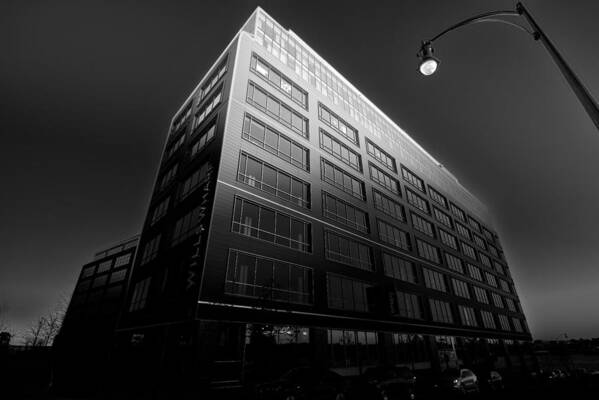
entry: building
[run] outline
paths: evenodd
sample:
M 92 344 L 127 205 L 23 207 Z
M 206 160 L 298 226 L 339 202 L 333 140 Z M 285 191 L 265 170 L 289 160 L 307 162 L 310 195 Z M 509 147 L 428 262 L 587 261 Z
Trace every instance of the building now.
M 382 362 L 404 363 L 420 369 L 441 369 L 455 364 L 494 363 L 498 368 L 522 364 L 517 345 L 531 339 L 502 248 L 485 207 L 458 180 L 297 36 L 258 7 L 173 117 L 140 240 L 140 251 L 134 265 L 129 296 L 118 329 L 119 347 L 125 359 L 142 361 L 128 369 L 147 379 L 147 365 L 182 376 L 190 372 L 212 383 L 260 378 L 302 363 L 318 363 L 348 374 L 357 374 L 367 365 Z
M 116 243 L 94 255 L 93 260 L 83 266 L 64 317 L 60 331 L 53 343 L 53 387 L 56 391 L 87 392 L 96 389 L 101 381 L 100 377 L 106 376 L 114 334 L 119 314 L 123 307 L 129 277 L 139 237 L 135 237 Z

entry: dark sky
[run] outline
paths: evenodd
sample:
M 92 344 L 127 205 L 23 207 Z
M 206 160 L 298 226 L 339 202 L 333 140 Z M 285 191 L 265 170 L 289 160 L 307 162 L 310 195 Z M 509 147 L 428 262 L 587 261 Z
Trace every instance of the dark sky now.
M 9 309 L 8 318 L 16 332 L 23 329 L 57 302 L 61 294 L 70 295 L 81 267 L 101 247 L 139 232 L 170 118 L 257 5 L 255 1 L 4 1 L 0 5 L 0 172 L 3 185 L 0 197 L 0 303 Z M 551 339 L 565 332 L 571 337 L 599 337 L 599 134 L 542 46 L 514 28 L 497 24 L 480 24 L 464 28 L 436 42 L 436 55 L 443 61 L 437 74 L 426 79 L 418 74 L 415 54 L 421 41 L 463 18 L 494 9 L 514 9 L 515 1 L 373 1 L 363 2 L 270 0 L 259 4 L 285 27 L 291 28 L 453 173 L 488 206 L 494 217 L 534 338 Z M 529 1 L 525 3 L 591 92 L 599 97 L 599 24 L 599 1 Z

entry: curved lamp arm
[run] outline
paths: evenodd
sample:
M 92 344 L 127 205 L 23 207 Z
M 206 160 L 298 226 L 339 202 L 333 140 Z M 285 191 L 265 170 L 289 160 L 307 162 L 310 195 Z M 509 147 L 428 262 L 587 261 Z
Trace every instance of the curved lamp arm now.
M 476 23 L 485 22 L 497 22 L 506 24 L 517 27 L 517 28 L 526 32 L 534 37 L 536 35 L 520 25 L 500 19 L 492 18 L 490 17 L 505 16 L 518 16 L 522 15 L 517 11 L 503 10 L 498 11 L 489 12 L 481 14 L 475 16 L 464 20 L 451 26 L 425 42 L 431 43 L 438 39 L 447 33 L 454 30 L 458 29 L 458 28 Z

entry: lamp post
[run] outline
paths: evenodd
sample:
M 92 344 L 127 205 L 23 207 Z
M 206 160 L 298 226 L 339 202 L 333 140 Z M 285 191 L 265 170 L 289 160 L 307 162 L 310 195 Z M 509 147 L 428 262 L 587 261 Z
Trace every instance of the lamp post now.
M 461 27 L 476 23 L 489 22 L 506 24 L 514 27 L 524 32 L 532 37 L 536 40 L 540 40 L 562 73 L 564 77 L 585 109 L 587 113 L 599 131 L 599 106 L 589 92 L 569 66 L 553 44 L 521 2 L 517 3 L 515 11 L 509 10 L 494 11 L 474 16 L 451 26 L 435 36 L 431 39 L 422 42 L 420 50 L 417 54 L 421 61 L 419 67 L 420 72 L 426 76 L 432 75 L 438 68 L 440 60 L 433 56 L 433 42 L 448 33 Z M 500 17 L 508 17 L 510 16 L 524 17 L 527 21 L 532 29 L 532 31 L 523 26 Z

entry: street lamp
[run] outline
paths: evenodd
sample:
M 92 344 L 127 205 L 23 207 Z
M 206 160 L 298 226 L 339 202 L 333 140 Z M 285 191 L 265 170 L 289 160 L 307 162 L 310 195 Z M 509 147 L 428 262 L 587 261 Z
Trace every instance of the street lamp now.
M 432 46 L 433 42 L 449 32 L 464 26 L 478 23 L 489 22 L 506 24 L 514 27 L 526 33 L 536 40 L 540 40 L 553 59 L 556 64 L 599 131 L 599 107 L 589 92 L 569 66 L 521 2 L 517 3 L 515 11 L 507 10 L 496 11 L 480 14 L 462 21 L 451 26 L 427 41 L 423 41 L 417 56 L 420 60 L 419 70 L 424 76 L 429 76 L 435 73 L 440 63 L 439 59 L 433 56 L 434 51 Z M 508 16 L 524 16 L 532 28 L 532 31 L 521 25 L 499 17 L 505 17 Z

